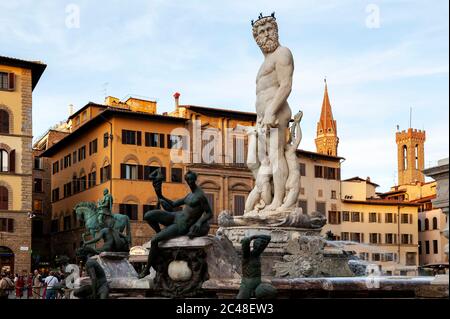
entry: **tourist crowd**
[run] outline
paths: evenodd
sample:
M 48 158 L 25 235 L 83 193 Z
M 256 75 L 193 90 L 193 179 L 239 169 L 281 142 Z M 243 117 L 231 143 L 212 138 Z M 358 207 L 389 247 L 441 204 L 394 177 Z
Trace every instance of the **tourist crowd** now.
M 62 291 L 61 289 L 64 285 L 65 276 L 63 272 L 57 271 L 51 271 L 48 273 L 41 274 L 37 269 L 33 273 L 25 274 L 19 275 L 21 274 L 1 273 L 0 276 L 0 299 L 55 299 L 61 297 Z

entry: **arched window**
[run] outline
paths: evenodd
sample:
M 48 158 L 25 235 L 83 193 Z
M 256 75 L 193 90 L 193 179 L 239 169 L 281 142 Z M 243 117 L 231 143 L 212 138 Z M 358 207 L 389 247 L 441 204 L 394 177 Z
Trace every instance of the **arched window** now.
M 0 133 L 9 133 L 9 113 L 4 110 L 0 110 Z
M 425 229 L 423 230 L 429 230 L 429 220 L 427 217 L 425 220 Z
M 7 151 L 3 149 L 0 149 L 0 172 L 8 172 L 9 170 L 9 155 Z
M 0 209 L 7 210 L 8 210 L 8 190 L 6 187 L 2 186 L 0 186 Z
M 419 165 L 418 164 L 418 159 L 419 149 L 418 151 L 419 147 L 417 143 L 415 146 L 415 169 L 418 169 Z
M 432 221 L 433 226 L 433 230 L 439 229 L 438 228 L 438 221 L 436 217 L 433 217 L 433 223 Z
M 418 223 L 418 231 L 420 232 L 422 229 L 421 221 L 419 218 Z
M 403 159 L 403 170 L 407 170 L 407 147 L 405 144 L 403 147 L 403 155 L 402 153 Z

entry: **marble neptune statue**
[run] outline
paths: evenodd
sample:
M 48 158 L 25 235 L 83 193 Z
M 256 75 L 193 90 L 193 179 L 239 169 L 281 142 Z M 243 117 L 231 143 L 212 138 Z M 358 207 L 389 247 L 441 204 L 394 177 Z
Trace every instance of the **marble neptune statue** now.
M 255 192 L 265 199 L 262 203 L 251 196 L 247 199 L 245 213 L 251 213 L 257 211 L 273 212 L 282 209 L 287 211 L 294 208 L 297 200 L 292 200 L 292 196 L 287 196 L 289 192 L 299 194 L 294 190 L 300 187 L 299 180 L 288 184 L 289 176 L 296 173 L 291 169 L 297 169 L 297 165 L 287 161 L 297 161 L 296 156 L 285 156 L 292 153 L 286 139 L 289 125 L 292 115 L 287 99 L 291 91 L 294 66 L 293 56 L 289 49 L 280 45 L 278 38 L 278 28 L 274 13 L 270 16 L 263 17 L 261 13 L 256 23 L 252 21 L 253 35 L 264 56 L 264 60 L 257 75 L 256 82 L 256 105 L 257 121 L 256 125 L 257 143 L 253 143 L 257 149 L 249 150 L 248 154 L 258 154 L 251 163 L 247 158 L 247 164 L 255 176 L 256 182 L 255 188 L 259 188 Z M 269 188 L 271 195 L 267 194 Z M 289 197 L 289 203 L 285 202 Z

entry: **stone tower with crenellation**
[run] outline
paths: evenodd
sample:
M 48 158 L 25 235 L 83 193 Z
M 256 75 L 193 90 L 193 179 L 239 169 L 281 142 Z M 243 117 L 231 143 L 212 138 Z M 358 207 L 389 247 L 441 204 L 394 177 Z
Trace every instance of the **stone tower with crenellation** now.
M 321 112 L 320 120 L 317 124 L 317 136 L 315 140 L 317 153 L 328 155 L 337 156 L 337 151 L 339 140 L 337 136 L 337 129 L 336 122 L 333 117 L 331 106 L 328 94 L 327 84 L 325 79 L 325 89 Z
M 425 131 L 410 128 L 406 131 L 396 132 L 396 140 L 398 152 L 398 185 L 412 184 L 416 184 L 417 182 L 424 183 L 425 179 L 422 172 L 424 168 L 424 153 Z

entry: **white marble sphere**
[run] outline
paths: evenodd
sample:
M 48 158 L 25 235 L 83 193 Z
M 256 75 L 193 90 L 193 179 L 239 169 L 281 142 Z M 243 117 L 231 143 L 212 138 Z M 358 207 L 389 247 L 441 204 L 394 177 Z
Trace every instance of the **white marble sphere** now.
M 189 280 L 192 276 L 192 271 L 189 267 L 187 262 L 182 260 L 175 260 L 170 263 L 168 267 L 168 274 L 170 278 L 174 281 L 185 281 Z

